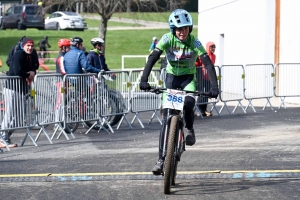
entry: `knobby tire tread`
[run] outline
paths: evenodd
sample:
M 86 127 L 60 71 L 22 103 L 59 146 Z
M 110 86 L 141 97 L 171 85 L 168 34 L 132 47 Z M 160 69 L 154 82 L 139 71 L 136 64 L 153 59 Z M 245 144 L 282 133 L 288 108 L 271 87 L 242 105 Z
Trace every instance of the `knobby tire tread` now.
M 175 140 L 176 134 L 178 131 L 179 127 L 178 122 L 179 124 L 179 120 L 178 116 L 173 116 L 171 119 L 170 124 L 168 138 L 167 149 L 165 161 L 164 183 L 164 193 L 166 194 L 170 194 L 171 190 L 171 185 L 173 181 L 174 170 L 175 166 L 175 157 L 174 153 L 175 149 Z

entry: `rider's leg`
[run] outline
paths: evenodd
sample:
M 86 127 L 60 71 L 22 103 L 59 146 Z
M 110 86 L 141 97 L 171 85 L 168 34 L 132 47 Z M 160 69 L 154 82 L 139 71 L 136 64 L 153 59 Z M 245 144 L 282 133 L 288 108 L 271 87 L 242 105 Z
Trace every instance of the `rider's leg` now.
M 187 145 L 191 146 L 195 144 L 196 140 L 196 139 L 193 126 L 194 122 L 194 114 L 195 98 L 191 96 L 187 96 L 185 97 L 184 108 L 184 114 L 187 131 L 186 134 L 186 145 Z M 183 81 L 181 86 L 187 91 L 196 91 L 196 76 L 194 75 L 195 76 L 190 76 L 186 78 L 187 79 Z
M 195 100 L 194 98 L 190 96 L 186 96 L 185 99 L 184 106 L 184 110 L 185 114 L 184 116 L 186 124 L 186 128 L 190 130 L 191 129 L 193 128 L 194 120 L 194 112 Z

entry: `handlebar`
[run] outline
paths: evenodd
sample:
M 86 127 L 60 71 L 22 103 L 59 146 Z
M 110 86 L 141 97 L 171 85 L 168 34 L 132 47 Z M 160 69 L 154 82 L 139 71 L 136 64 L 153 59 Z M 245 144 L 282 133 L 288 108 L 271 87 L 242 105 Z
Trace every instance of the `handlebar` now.
M 177 89 L 175 90 L 183 91 L 187 93 L 192 93 L 196 95 L 197 96 L 205 97 L 207 98 L 211 98 L 208 94 L 210 93 L 206 92 L 192 91 L 191 91 L 179 89 Z M 151 92 L 156 94 L 160 94 L 167 90 L 167 88 L 152 87 L 148 90 L 145 91 Z

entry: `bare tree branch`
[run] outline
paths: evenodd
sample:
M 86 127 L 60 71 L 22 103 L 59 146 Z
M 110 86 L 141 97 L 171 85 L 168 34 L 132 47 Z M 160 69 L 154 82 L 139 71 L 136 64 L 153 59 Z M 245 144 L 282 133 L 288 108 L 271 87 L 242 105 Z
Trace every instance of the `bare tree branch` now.
M 105 40 L 106 36 L 107 28 L 109 19 L 111 18 L 114 13 L 119 12 L 130 12 L 132 5 L 139 10 L 147 11 L 158 12 L 170 10 L 173 10 L 180 7 L 182 4 L 187 2 L 189 0 L 44 0 L 44 4 L 43 4 L 45 11 L 51 10 L 55 6 L 59 8 L 57 10 L 74 11 L 76 7 L 76 3 L 83 2 L 88 13 L 92 13 L 94 12 L 99 14 L 101 17 L 101 21 L 98 27 L 99 31 L 98 36 Z

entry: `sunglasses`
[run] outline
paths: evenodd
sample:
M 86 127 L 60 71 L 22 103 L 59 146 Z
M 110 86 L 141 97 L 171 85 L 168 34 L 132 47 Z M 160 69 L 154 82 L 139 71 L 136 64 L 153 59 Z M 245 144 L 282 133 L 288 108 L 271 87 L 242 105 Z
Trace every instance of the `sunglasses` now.
M 210 48 L 216 48 L 216 46 L 210 46 Z

